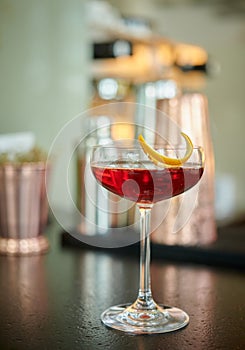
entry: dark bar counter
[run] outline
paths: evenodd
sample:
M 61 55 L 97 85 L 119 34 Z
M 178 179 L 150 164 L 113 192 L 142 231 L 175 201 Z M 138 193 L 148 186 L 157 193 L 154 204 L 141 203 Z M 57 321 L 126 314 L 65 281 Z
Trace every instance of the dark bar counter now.
M 132 335 L 107 328 L 100 322 L 100 314 L 109 306 L 126 302 L 133 302 L 136 297 L 138 285 L 139 254 L 112 254 L 106 250 L 82 249 L 62 245 L 60 228 L 54 223 L 49 228 L 48 237 L 52 246 L 49 253 L 41 256 L 21 257 L 0 257 L 0 350 L 29 349 L 69 349 L 95 350 L 99 349 L 128 350 L 185 350 L 189 349 L 202 350 L 245 350 L 245 278 L 244 269 L 225 266 L 208 266 L 207 264 L 159 259 L 155 259 L 153 253 L 151 269 L 153 294 L 156 301 L 184 309 L 190 315 L 190 323 L 186 328 L 172 333 L 155 335 Z

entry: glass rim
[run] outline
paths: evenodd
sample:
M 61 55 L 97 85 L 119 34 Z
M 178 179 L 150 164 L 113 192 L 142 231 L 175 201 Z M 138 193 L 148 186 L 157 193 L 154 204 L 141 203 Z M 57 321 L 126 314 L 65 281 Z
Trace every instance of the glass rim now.
M 131 146 L 129 145 L 114 145 L 111 143 L 109 144 L 99 144 L 92 146 L 91 147 L 92 150 L 101 149 L 112 149 L 131 150 L 143 150 L 143 149 L 139 142 L 139 144 Z M 150 146 L 156 150 L 159 149 L 174 151 L 178 151 L 178 150 L 182 151 L 187 149 L 186 148 L 185 146 L 178 146 L 166 144 L 167 145 L 158 144 L 154 144 L 148 143 L 149 145 Z M 193 145 L 193 151 L 196 150 L 204 151 L 204 147 L 199 145 L 200 146 L 195 145 L 194 147 Z

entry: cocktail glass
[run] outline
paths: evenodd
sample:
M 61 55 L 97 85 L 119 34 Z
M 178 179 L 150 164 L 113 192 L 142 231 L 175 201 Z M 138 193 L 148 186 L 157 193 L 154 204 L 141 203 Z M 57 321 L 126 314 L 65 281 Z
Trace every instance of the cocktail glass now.
M 102 313 L 101 320 L 105 325 L 115 329 L 136 334 L 149 334 L 171 332 L 179 329 L 187 325 L 189 321 L 189 317 L 185 312 L 178 308 L 156 303 L 152 296 L 150 277 L 150 225 L 151 209 L 156 202 L 168 199 L 184 192 L 196 185 L 202 176 L 204 168 L 204 159 L 201 147 L 194 147 L 190 159 L 180 166 L 160 166 L 156 165 L 147 157 L 138 141 L 114 141 L 113 143 L 106 145 L 94 147 L 91 159 L 91 168 L 94 175 L 98 182 L 106 189 L 122 197 L 130 200 L 136 202 L 140 213 L 140 269 L 138 297 L 133 304 L 122 304 L 111 307 Z M 181 158 L 184 149 L 171 149 L 166 147 L 154 146 L 157 151 L 169 157 L 173 157 Z

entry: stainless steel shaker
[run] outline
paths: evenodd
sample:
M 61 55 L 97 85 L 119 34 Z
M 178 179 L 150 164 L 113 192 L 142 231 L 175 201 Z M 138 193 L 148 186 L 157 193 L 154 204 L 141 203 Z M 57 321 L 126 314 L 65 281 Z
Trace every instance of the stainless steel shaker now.
M 110 228 L 125 227 L 131 225 L 134 219 L 134 207 L 131 202 L 123 199 L 106 190 L 99 185 L 91 172 L 89 161 L 92 146 L 106 144 L 113 140 L 115 129 L 118 133 L 117 127 L 120 129 L 121 124 L 116 122 L 111 118 L 102 115 L 100 116 L 87 117 L 84 121 L 84 127 L 86 130 L 86 134 L 77 151 L 78 187 L 78 195 L 77 200 L 78 206 L 82 215 L 82 219 L 78 230 L 85 235 L 106 234 Z

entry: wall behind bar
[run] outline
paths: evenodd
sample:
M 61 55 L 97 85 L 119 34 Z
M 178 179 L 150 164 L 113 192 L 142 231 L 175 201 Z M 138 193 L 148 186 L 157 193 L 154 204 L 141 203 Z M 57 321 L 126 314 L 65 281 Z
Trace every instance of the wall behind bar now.
M 0 134 L 21 131 L 34 131 L 38 144 L 48 150 L 55 136 L 62 126 L 85 108 L 88 97 L 88 80 L 87 65 L 88 55 L 86 31 L 85 0 L 1 0 L 0 7 Z M 65 207 L 62 191 L 57 181 L 52 185 L 57 186 L 56 199 L 61 206 Z M 67 134 L 66 140 L 67 144 L 72 144 L 75 135 Z

